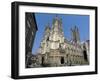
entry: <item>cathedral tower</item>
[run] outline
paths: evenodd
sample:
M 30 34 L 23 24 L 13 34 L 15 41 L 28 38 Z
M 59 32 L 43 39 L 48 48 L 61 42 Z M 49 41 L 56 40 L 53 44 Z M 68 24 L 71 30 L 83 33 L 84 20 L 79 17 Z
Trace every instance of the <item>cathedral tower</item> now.
M 77 43 L 81 42 L 80 41 L 79 31 L 77 27 L 76 26 L 73 28 L 71 28 L 72 38 L 73 42 Z
M 60 45 L 60 43 L 63 43 L 64 42 L 64 38 L 62 26 L 62 19 L 58 18 L 58 16 L 56 16 L 53 20 L 52 26 L 52 30 L 50 34 L 51 48 L 52 49 L 58 49 Z
M 44 33 L 43 38 L 41 42 L 40 49 L 41 47 L 41 53 L 44 54 L 47 52 L 49 52 L 49 45 L 50 47 L 49 42 L 49 38 L 51 29 L 49 25 L 50 24 L 46 25 L 46 27 Z

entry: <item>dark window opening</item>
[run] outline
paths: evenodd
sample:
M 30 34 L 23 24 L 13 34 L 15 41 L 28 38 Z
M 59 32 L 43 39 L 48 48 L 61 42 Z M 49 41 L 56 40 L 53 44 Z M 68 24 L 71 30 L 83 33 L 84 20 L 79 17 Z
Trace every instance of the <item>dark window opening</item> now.
M 44 57 L 42 57 L 42 66 L 44 63 Z
M 49 37 L 48 36 L 47 41 L 49 41 Z
M 61 64 L 64 64 L 64 57 L 61 57 Z
M 87 53 L 85 49 L 83 52 L 84 56 L 84 58 L 87 62 L 88 59 L 87 58 Z

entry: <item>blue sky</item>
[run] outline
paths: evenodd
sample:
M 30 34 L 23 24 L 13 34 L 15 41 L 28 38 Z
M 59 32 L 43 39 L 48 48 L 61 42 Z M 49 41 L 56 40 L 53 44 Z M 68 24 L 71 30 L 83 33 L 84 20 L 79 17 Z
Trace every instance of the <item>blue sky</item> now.
M 36 23 L 37 23 L 38 31 L 37 30 L 36 34 L 32 50 L 32 53 L 35 53 L 38 48 L 39 48 L 41 40 L 43 36 L 44 30 L 47 24 L 49 23 L 51 27 L 52 26 L 52 22 L 54 17 L 55 19 L 56 15 L 60 18 L 62 18 L 62 26 L 64 33 L 65 39 L 66 37 L 69 41 L 71 38 L 71 34 L 70 29 L 75 26 L 77 26 L 79 28 L 80 38 L 81 41 L 84 41 L 89 39 L 89 16 L 87 15 L 79 15 L 65 14 L 54 14 L 40 13 L 35 13 Z

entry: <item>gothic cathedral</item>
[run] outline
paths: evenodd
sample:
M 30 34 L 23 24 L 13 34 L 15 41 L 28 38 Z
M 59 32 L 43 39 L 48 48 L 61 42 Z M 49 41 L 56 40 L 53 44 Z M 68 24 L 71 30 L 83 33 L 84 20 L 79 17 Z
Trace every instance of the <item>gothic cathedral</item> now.
M 37 54 L 32 57 L 33 58 L 32 63 L 30 66 L 31 67 L 51 67 L 55 66 L 53 67 L 62 66 L 69 66 L 84 65 L 88 65 L 89 63 L 89 40 L 83 41 L 81 43 L 80 38 L 79 30 L 77 26 L 75 26 L 72 28 L 71 29 L 71 40 L 68 40 L 68 39 L 64 37 L 64 34 L 62 26 L 62 19 L 57 16 L 53 19 L 52 26 L 51 28 L 49 24 L 47 25 L 46 25 L 43 37 L 38 50 Z

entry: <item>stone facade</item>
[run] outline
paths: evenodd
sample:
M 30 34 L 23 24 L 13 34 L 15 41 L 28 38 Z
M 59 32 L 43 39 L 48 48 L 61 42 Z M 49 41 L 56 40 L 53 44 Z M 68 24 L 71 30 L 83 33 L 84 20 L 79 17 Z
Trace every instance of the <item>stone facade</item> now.
M 89 63 L 89 40 L 87 41 L 81 42 L 80 39 L 78 26 L 77 28 L 76 26 L 71 29 L 72 37 L 70 41 L 68 39 L 64 37 L 64 33 L 62 27 L 62 19 L 57 17 L 57 16 L 53 19 L 52 26 L 51 28 L 49 25 L 49 24 L 46 26 L 43 38 L 40 44 L 40 45 L 37 55 L 36 54 L 33 58 L 35 59 L 37 56 L 37 60 L 32 61 L 35 62 L 37 66 L 38 65 L 40 67 L 45 67 L 60 66 L 69 66 L 84 65 L 88 65 Z M 35 65 L 33 66 L 34 68 L 35 66 Z
M 35 21 L 35 17 L 34 14 L 30 13 L 25 13 L 25 19 L 26 17 L 25 21 L 26 25 L 25 23 L 25 55 L 26 53 L 25 57 L 26 55 L 25 60 L 25 64 L 27 68 L 28 66 L 29 65 L 30 65 L 32 61 L 31 60 L 30 58 L 32 57 L 32 48 L 35 36 L 37 30 L 37 26 Z

